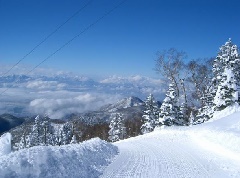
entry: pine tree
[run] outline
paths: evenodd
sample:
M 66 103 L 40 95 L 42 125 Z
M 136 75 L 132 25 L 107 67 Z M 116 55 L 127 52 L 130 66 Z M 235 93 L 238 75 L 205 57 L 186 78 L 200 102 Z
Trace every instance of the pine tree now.
M 112 119 L 109 126 L 110 129 L 108 133 L 109 135 L 109 137 L 108 137 L 110 141 L 114 142 L 120 140 L 120 139 L 124 139 L 126 134 L 126 128 L 124 126 L 123 122 L 123 118 L 122 114 L 118 113 L 117 113 L 112 116 Z
M 178 108 L 177 103 L 177 96 L 175 91 L 174 86 L 173 84 L 170 84 L 166 94 L 166 98 L 164 99 L 162 104 L 160 108 L 159 119 L 160 124 L 162 125 L 166 125 L 170 126 L 173 125 L 174 121 L 178 119 L 179 106 Z
M 238 53 L 238 49 L 236 45 L 232 44 L 231 39 L 229 39 L 224 45 L 220 47 L 220 50 L 216 58 L 213 63 L 213 70 L 212 68 L 213 73 L 212 86 L 208 88 L 208 90 L 204 96 L 200 99 L 203 101 L 204 105 L 200 108 L 196 117 L 197 119 L 196 123 L 200 123 L 204 122 L 212 117 L 215 110 L 221 110 L 239 101 L 238 96 L 237 86 L 239 86 L 240 80 L 240 56 Z
M 34 126 L 33 124 L 32 132 L 30 134 L 30 147 L 35 146 L 42 145 L 43 136 L 43 132 L 41 120 L 39 114 L 35 119 Z
M 54 132 L 53 126 L 51 124 L 50 119 L 46 116 L 43 118 L 42 118 L 38 115 L 35 119 L 34 126 L 33 124 L 32 130 L 29 136 L 29 147 L 41 145 L 55 145 Z
M 143 118 L 144 123 L 141 127 L 141 131 L 143 134 L 148 133 L 154 130 L 154 129 L 158 124 L 159 126 L 158 119 L 158 114 L 159 114 L 158 110 L 157 103 L 154 98 L 152 94 L 150 94 L 147 98 L 145 102 L 145 108 Z
M 52 124 L 51 126 L 50 118 L 47 116 L 45 116 L 42 121 L 41 123 L 43 134 L 43 138 L 42 143 L 45 145 L 54 145 L 54 132 Z
M 214 76 L 213 78 L 213 82 L 214 92 L 213 90 L 214 98 L 216 94 L 219 86 L 223 81 L 222 77 L 224 77 L 223 74 L 226 73 L 225 69 L 231 69 L 232 71 L 237 84 L 239 85 L 240 81 L 240 55 L 239 55 L 237 46 L 232 43 L 231 39 L 229 39 L 224 45 L 220 47 L 220 50 L 213 64 L 213 72 Z
M 214 62 L 213 69 L 214 76 L 213 80 L 214 92 L 214 98 L 213 103 L 214 101 L 215 110 L 221 110 L 229 106 L 238 101 L 238 95 L 237 86 L 239 85 L 240 81 L 240 55 L 238 54 L 238 50 L 237 46 L 232 44 L 231 39 L 229 39 L 220 49 L 220 51 Z
M 222 76 L 220 82 L 214 99 L 215 109 L 217 110 L 221 110 L 237 102 L 238 100 L 238 94 L 236 81 L 232 70 L 227 68 L 226 68 L 221 76 Z
M 61 145 L 71 144 L 69 143 L 71 142 L 73 135 L 73 125 L 70 123 L 69 122 L 65 123 L 62 127 L 60 133 L 61 131 Z

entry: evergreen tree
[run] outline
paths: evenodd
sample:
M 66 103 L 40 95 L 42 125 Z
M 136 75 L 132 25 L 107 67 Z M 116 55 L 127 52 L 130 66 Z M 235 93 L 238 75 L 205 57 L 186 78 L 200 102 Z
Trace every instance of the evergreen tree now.
M 240 55 L 238 54 L 238 50 L 237 46 L 232 44 L 231 39 L 229 39 L 224 45 L 220 47 L 220 50 L 216 58 L 213 63 L 213 67 L 212 69 L 213 73 L 212 86 L 208 88 L 208 90 L 205 95 L 201 99 L 204 104 L 200 109 L 196 117 L 197 119 L 196 123 L 202 123 L 211 118 L 215 110 L 221 110 L 233 104 L 238 101 L 238 95 L 237 86 L 239 86 L 240 80 Z
M 51 126 L 50 118 L 47 116 L 45 116 L 42 121 L 41 123 L 43 134 L 43 138 L 42 143 L 45 145 L 54 145 L 54 132 L 52 124 Z
M 53 127 L 51 124 L 50 119 L 46 116 L 43 118 L 42 118 L 38 115 L 35 119 L 34 126 L 33 124 L 32 131 L 29 136 L 29 147 L 41 145 L 54 145 L 54 132 Z
M 232 70 L 232 72 L 236 81 L 237 85 L 239 85 L 240 81 L 240 55 L 239 55 L 237 46 L 232 43 L 231 40 L 230 38 L 224 45 L 220 47 L 220 50 L 213 64 L 213 76 L 214 74 L 213 81 L 213 85 L 214 89 L 213 93 L 215 98 L 219 85 L 224 82 L 222 78 L 224 77 L 223 74 L 225 75 L 226 73 L 226 69 Z
M 43 130 L 42 128 L 40 116 L 38 115 L 35 119 L 34 126 L 33 124 L 32 132 L 30 134 L 30 147 L 35 146 L 42 145 L 43 135 Z
M 60 133 L 61 131 L 61 145 L 71 144 L 69 143 L 71 142 L 73 135 L 73 125 L 70 123 L 69 122 L 65 123 L 62 127 Z
M 124 139 L 126 134 L 126 128 L 124 127 L 122 114 L 118 113 L 117 113 L 112 116 L 112 119 L 109 126 L 110 129 L 108 133 L 109 135 L 109 137 L 108 137 L 110 141 L 114 142 L 120 140 L 120 139 Z
M 236 81 L 232 70 L 227 68 L 226 68 L 221 76 L 222 76 L 220 82 L 214 99 L 215 109 L 217 110 L 221 110 L 237 102 L 238 100 L 238 94 Z
M 144 123 L 141 127 L 141 132 L 144 134 L 150 132 L 154 130 L 155 126 L 159 124 L 158 120 L 158 116 L 159 112 L 158 110 L 157 103 L 154 98 L 152 94 L 150 94 L 147 98 L 145 102 L 145 108 L 143 118 Z
M 239 85 L 240 81 L 240 55 L 238 54 L 238 50 L 237 46 L 232 44 L 231 39 L 229 39 L 220 49 L 220 51 L 214 62 L 213 69 L 214 76 L 213 81 L 214 90 L 213 93 L 214 98 L 213 102 L 215 107 L 215 110 L 221 110 L 234 103 L 238 101 L 238 95 L 237 86 Z
M 170 84 L 166 94 L 166 98 L 164 99 L 162 104 L 160 108 L 159 119 L 160 124 L 162 125 L 166 125 L 171 126 L 177 119 L 178 121 L 179 107 L 177 105 L 177 96 L 175 91 L 174 86 L 173 84 Z

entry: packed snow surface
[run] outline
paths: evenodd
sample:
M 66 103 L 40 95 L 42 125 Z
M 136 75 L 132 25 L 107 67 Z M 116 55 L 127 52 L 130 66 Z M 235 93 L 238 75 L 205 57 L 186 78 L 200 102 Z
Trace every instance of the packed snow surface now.
M 78 144 L 73 144 L 62 146 L 39 146 L 33 147 L 29 149 L 24 149 L 19 151 L 13 152 L 7 155 L 0 156 L 0 178 L 39 178 L 37 177 L 45 178 L 61 178 L 65 177 L 72 178 L 78 178 L 82 177 L 87 178 L 94 178 L 98 177 L 102 172 L 103 168 L 109 164 L 109 160 L 116 154 L 118 150 L 116 146 L 101 140 L 97 138 Z
M 236 112 L 226 117 L 227 113 L 239 110 L 236 108 L 229 108 L 224 111 L 215 115 L 212 122 L 208 122 L 203 124 L 190 127 L 168 127 L 155 129 L 155 131 L 144 135 L 117 142 L 115 144 L 119 149 L 119 154 L 115 157 L 113 162 L 105 169 L 104 174 L 100 177 L 105 178 L 121 178 L 125 177 L 132 178 L 157 178 L 161 177 L 166 178 L 190 178 L 188 177 L 194 178 L 198 177 L 205 178 L 224 178 L 231 177 L 240 178 L 240 112 Z M 220 115 L 225 116 L 224 118 L 220 118 Z

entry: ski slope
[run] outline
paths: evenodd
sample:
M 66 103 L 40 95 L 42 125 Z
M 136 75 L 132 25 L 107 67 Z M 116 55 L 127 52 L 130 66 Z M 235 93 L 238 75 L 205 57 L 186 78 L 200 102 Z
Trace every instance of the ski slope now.
M 191 178 L 215 177 L 214 178 L 240 177 L 240 111 L 231 115 L 221 119 L 213 119 L 214 121 L 191 127 L 173 127 L 155 130 L 154 132 L 133 138 L 132 138 L 114 143 L 119 149 L 119 155 L 116 156 L 113 161 L 105 170 L 101 178 L 122 178 L 126 177 L 137 178 L 157 178 L 161 177 L 166 178 Z
M 103 141 L 97 138 L 78 144 L 58 146 L 38 146 L 13 152 L 11 152 L 11 135 L 7 134 L 0 137 L 0 178 L 46 178 L 50 177 L 59 178 L 65 177 L 72 178 L 95 178 L 99 177 L 104 178 L 229 178 L 240 178 L 240 117 L 239 106 L 226 109 L 222 112 L 216 113 L 213 119 L 206 123 L 190 127 L 173 127 L 157 128 L 154 132 L 136 137 L 120 141 L 113 144 Z

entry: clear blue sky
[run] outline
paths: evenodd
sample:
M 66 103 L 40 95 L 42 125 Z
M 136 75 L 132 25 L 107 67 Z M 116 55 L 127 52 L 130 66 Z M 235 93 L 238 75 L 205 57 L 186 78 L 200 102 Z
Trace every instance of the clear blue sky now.
M 173 47 L 186 52 L 190 58 L 209 57 L 216 56 L 219 47 L 230 37 L 235 44 L 240 45 L 240 1 L 238 0 L 171 0 L 127 0 L 125 3 L 59 52 L 41 66 L 48 67 L 60 70 L 76 72 L 80 74 L 103 75 L 133 75 L 138 74 L 148 76 L 157 76 L 153 70 L 155 64 L 156 52 Z M 86 0 L 0 0 L 0 64 L 13 64 L 25 55 L 37 44 L 87 2 Z M 75 17 L 22 62 L 22 64 L 26 64 L 34 66 L 53 52 L 66 42 L 120 2 L 120 0 L 93 0 L 92 3 Z

